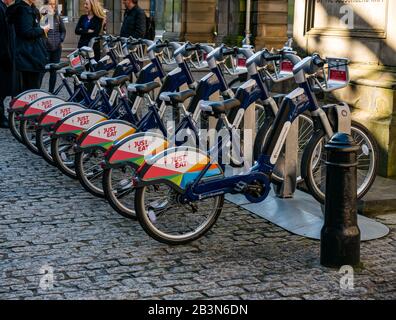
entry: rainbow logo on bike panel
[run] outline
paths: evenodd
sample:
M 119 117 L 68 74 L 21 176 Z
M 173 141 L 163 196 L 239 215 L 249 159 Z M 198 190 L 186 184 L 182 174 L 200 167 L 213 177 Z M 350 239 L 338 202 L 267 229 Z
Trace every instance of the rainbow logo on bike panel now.
M 95 146 L 102 147 L 106 149 L 110 148 L 114 143 L 115 141 L 120 140 L 136 132 L 136 129 L 132 125 L 124 123 L 116 123 L 110 119 L 109 121 L 105 121 L 99 125 L 93 127 L 88 130 L 87 134 L 84 139 L 79 145 L 82 149 Z
M 139 133 L 132 136 L 128 137 L 121 141 L 113 147 L 115 148 L 107 160 L 108 163 L 113 165 L 124 162 L 128 162 L 134 164 L 138 166 L 142 165 L 147 158 L 159 153 L 167 148 L 169 144 L 167 140 L 161 135 L 153 133 Z
M 208 156 L 199 150 L 188 148 L 184 148 L 181 150 L 175 149 L 169 149 L 150 160 L 151 165 L 150 166 L 142 178 L 143 181 L 149 181 L 163 179 L 168 180 L 182 189 L 185 189 L 188 184 L 196 179 L 209 162 L 210 160 Z M 203 178 L 206 178 L 224 174 L 221 168 L 217 163 L 213 163 Z
M 87 110 L 89 111 L 84 111 L 78 112 L 68 118 L 63 120 L 63 122 L 57 127 L 55 132 L 57 135 L 61 135 L 70 134 L 77 135 L 99 122 L 107 120 L 107 119 L 103 114 L 96 112 L 91 111 Z

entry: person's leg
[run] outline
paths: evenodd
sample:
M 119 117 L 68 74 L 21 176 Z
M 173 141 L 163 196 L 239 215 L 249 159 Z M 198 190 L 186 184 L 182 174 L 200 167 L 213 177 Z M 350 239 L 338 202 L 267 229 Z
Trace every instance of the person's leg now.
M 5 111 L 4 100 L 6 97 L 1 95 L 0 98 L 0 128 L 8 128 L 8 121 L 5 115 Z
M 5 120 L 5 108 L 3 104 L 3 102 L 6 96 L 5 95 L 6 93 L 4 87 L 5 83 L 2 82 L 7 81 L 6 76 L 6 72 L 4 72 L 0 65 L 0 128 L 3 128 L 3 123 Z
M 25 91 L 33 89 L 39 89 L 40 87 L 40 85 L 41 73 L 35 72 L 29 72 L 23 71 L 25 72 L 21 72 L 22 88 L 23 91 Z
M 4 101 L 6 97 L 11 95 L 12 94 L 11 89 L 12 74 L 11 70 L 7 70 L 0 66 L 0 128 L 8 128 L 8 121 L 5 115 L 5 110 Z
M 41 88 L 43 79 L 45 75 L 45 72 L 41 72 L 40 74 L 39 72 L 38 87 L 36 88 Z
M 40 89 L 41 87 L 42 80 L 44 76 L 44 73 L 40 72 L 41 73 L 32 73 L 31 77 L 32 85 L 33 89 Z
M 101 48 L 100 43 L 96 42 L 98 43 L 95 43 L 93 47 L 94 51 L 95 59 L 97 62 L 101 59 Z
M 57 77 L 56 71 L 52 71 L 51 73 L 50 71 L 49 84 L 49 92 L 53 93 L 55 88 Z M 50 51 L 48 52 L 49 58 L 49 63 L 59 63 L 58 50 L 55 51 Z

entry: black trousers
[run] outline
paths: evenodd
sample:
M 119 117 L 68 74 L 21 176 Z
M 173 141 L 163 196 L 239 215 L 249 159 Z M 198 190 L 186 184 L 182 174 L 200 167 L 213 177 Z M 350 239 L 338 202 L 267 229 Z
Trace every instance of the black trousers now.
M 98 62 L 100 60 L 101 56 L 101 47 L 100 43 L 95 43 L 93 47 L 95 58 L 96 61 Z
M 21 88 L 22 92 L 33 89 L 40 89 L 41 85 L 42 77 L 42 73 L 38 72 L 33 72 L 22 71 L 20 72 Z
M 4 111 L 4 107 L 3 103 L 5 98 L 8 96 L 12 96 L 13 90 L 12 86 L 13 84 L 13 76 L 12 69 L 4 68 L 4 67 L 0 65 L 0 120 L 1 122 Z
M 62 51 L 62 47 L 59 47 L 57 50 L 53 51 L 48 51 L 49 63 L 59 63 L 60 61 Z M 54 93 L 55 85 L 56 85 L 57 75 L 56 71 L 52 71 L 51 73 L 50 71 L 49 84 L 49 92 Z

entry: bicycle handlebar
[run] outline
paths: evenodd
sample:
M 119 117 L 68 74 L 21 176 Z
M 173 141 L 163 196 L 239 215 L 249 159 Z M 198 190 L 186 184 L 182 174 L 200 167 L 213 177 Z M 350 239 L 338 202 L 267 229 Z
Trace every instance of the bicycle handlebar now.
M 324 64 L 325 66 L 326 60 L 321 58 L 319 54 L 315 53 L 314 55 L 313 53 L 313 57 L 312 61 L 315 66 L 319 68 L 323 68 Z

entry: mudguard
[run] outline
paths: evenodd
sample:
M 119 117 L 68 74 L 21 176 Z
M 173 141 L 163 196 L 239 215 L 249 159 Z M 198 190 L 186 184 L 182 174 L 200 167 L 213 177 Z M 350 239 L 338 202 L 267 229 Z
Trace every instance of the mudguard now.
M 54 125 L 53 136 L 77 136 L 81 134 L 85 130 L 100 122 L 104 121 L 108 119 L 107 115 L 101 112 L 94 110 L 81 110 L 72 113 L 60 120 Z
M 105 167 L 112 168 L 121 167 L 125 165 L 130 165 L 136 169 L 142 165 L 146 159 L 150 158 L 168 148 L 169 144 L 162 134 L 150 132 L 141 132 L 129 136 L 115 143 L 110 149 L 106 155 L 105 160 Z
M 22 119 L 33 119 L 37 118 L 43 113 L 47 110 L 51 108 L 60 104 L 64 104 L 66 101 L 63 99 L 59 97 L 55 96 L 47 96 L 37 99 L 30 103 L 23 109 L 24 111 L 22 115 Z
M 48 92 L 43 90 L 37 89 L 32 89 L 34 90 L 29 90 L 24 92 L 20 94 L 11 101 L 9 109 L 10 112 L 22 112 L 25 107 L 30 103 L 40 98 L 47 96 L 51 96 L 53 95 Z
M 148 183 L 152 184 L 153 181 L 167 184 L 176 189 L 178 192 L 183 193 L 186 191 L 188 185 L 195 180 L 210 161 L 210 159 L 205 152 L 195 148 L 187 147 L 177 147 L 168 149 L 162 152 L 150 159 L 148 159 L 138 172 L 139 180 L 139 186 L 142 186 Z M 217 176 L 223 176 L 224 174 L 220 166 L 217 162 L 213 162 L 203 178 L 207 178 Z
M 53 107 L 49 109 L 45 112 L 40 115 L 38 119 L 38 127 L 52 127 L 60 120 L 64 118 L 72 113 L 83 110 L 87 110 L 86 109 L 83 105 L 76 103 L 68 103 L 61 104 Z
M 86 150 L 95 148 L 99 148 L 105 151 L 109 149 L 115 142 L 135 133 L 137 129 L 131 124 L 125 121 L 119 120 L 108 120 L 96 124 L 91 127 L 81 134 L 81 135 L 77 141 L 77 151 Z

